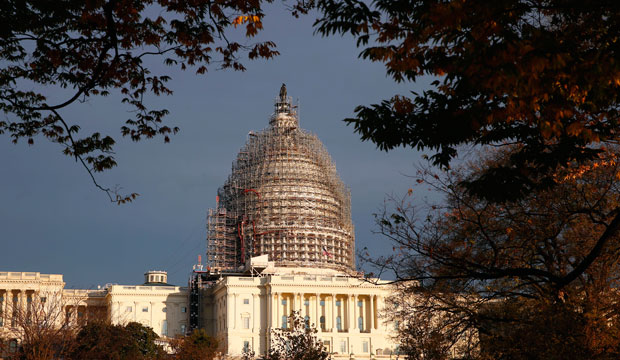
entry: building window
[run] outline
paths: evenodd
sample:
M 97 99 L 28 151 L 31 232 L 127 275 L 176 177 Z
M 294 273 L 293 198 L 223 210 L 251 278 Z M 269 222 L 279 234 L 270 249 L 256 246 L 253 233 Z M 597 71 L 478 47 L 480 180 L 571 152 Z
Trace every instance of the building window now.
M 183 323 L 180 327 L 180 329 L 181 335 L 185 335 L 186 331 L 186 325 L 184 324 Z
M 309 300 L 305 299 L 307 300 L 304 300 L 304 306 L 309 306 Z
M 340 307 L 341 305 L 341 300 L 340 302 L 339 300 L 335 302 L 335 306 Z
M 249 316 L 245 316 L 242 318 L 243 324 L 244 329 L 249 329 L 250 327 L 250 318 Z
M 346 340 L 341 340 L 340 345 L 340 352 L 344 354 L 347 353 L 347 344 Z
M 328 353 L 332 352 L 331 351 L 331 344 L 330 340 L 323 340 L 323 342 L 324 350 Z
M 148 312 L 148 307 L 143 307 L 142 310 L 142 312 Z
M 337 317 L 336 318 L 336 327 L 338 331 L 342 331 L 342 324 L 341 317 L 339 316 Z
M 246 340 L 246 341 L 243 342 L 243 352 L 246 353 L 250 351 L 250 342 Z
M 181 307 L 181 311 L 182 313 L 186 313 L 187 312 L 187 308 L 185 307 Z
M 247 299 L 243 299 L 243 304 L 244 304 L 248 305 L 249 303 L 249 299 L 245 298 Z
M 287 300 L 286 299 L 282 299 L 281 303 L 282 305 L 286 305 L 287 304 Z
M 320 326 L 322 330 L 325 330 L 325 318 L 326 317 L 322 316 L 320 318 Z
M 309 329 L 310 325 L 310 319 L 308 315 L 307 314 L 304 318 L 304 324 L 306 329 Z
M 362 352 L 364 353 L 368 353 L 369 351 L 369 345 L 368 341 L 363 341 L 362 344 Z
M 320 301 L 320 306 L 325 306 L 325 301 L 323 300 Z
M 125 312 L 132 312 L 133 310 L 132 306 L 128 306 L 128 308 L 127 306 Z
M 166 313 L 167 312 L 167 308 L 165 306 L 163 309 L 162 307 L 162 312 Z
M 357 305 L 359 306 L 357 307 L 363 307 L 363 301 L 358 301 Z
M 168 336 L 168 325 L 167 320 L 163 320 L 162 325 L 162 330 L 161 332 L 162 336 Z
M 281 327 L 282 329 L 286 329 L 287 327 L 287 316 L 285 315 L 283 315 L 281 319 L 282 326 Z
M 13 339 L 9 341 L 9 353 L 16 353 L 18 349 L 18 343 L 16 339 Z
M 363 319 L 360 315 L 360 317 L 358 317 L 358 327 L 360 330 L 364 330 L 363 327 Z

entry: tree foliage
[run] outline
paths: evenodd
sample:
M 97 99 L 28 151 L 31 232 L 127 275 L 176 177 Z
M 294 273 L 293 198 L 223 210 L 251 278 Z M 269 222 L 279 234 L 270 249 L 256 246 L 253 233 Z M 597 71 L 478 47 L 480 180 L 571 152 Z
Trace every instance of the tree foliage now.
M 551 172 L 572 162 L 586 162 L 595 158 L 599 150 L 589 145 L 617 141 L 620 80 L 620 41 L 620 5 L 617 1 L 539 0 L 463 1 L 375 0 L 369 3 L 361 0 L 316 0 L 322 16 L 316 23 L 319 34 L 351 34 L 362 49 L 360 57 L 385 64 L 388 75 L 398 82 L 415 82 L 425 75 L 434 79 L 430 88 L 421 93 L 398 95 L 374 105 L 356 107 L 356 117 L 347 120 L 364 139 L 374 142 L 380 149 L 389 150 L 399 146 L 433 150 L 432 161 L 446 168 L 464 145 L 517 143 L 522 145 L 506 162 L 490 168 L 476 178 L 468 179 L 469 190 L 485 198 L 499 201 L 516 199 L 537 188 L 545 189 L 557 183 Z
M 167 84 L 171 77 L 165 72 L 158 74 L 152 72 L 150 57 L 161 61 L 165 64 L 183 69 L 193 67 L 198 74 L 206 74 L 208 65 L 214 63 L 225 69 L 244 70 L 240 55 L 246 53 L 250 59 L 264 58 L 268 59 L 278 54 L 273 43 L 268 41 L 249 44 L 229 40 L 226 34 L 237 27 L 243 27 L 245 37 L 252 38 L 262 29 L 262 0 L 213 1 L 209 0 L 182 1 L 172 0 L 61 0 L 56 1 L 10 0 L 0 3 L 0 110 L 8 116 L 0 122 L 0 133 L 7 133 L 15 144 L 22 139 L 33 145 L 35 137 L 42 135 L 51 141 L 61 145 L 64 153 L 78 161 L 87 169 L 96 185 L 108 193 L 112 201 L 120 203 L 134 199 L 137 194 L 123 195 L 97 184 L 94 174 L 113 167 L 117 164 L 113 154 L 114 137 L 96 132 L 83 136 L 79 132 L 83 119 L 66 119 L 62 114 L 64 109 L 77 101 L 84 101 L 96 96 L 106 96 L 115 91 L 122 96 L 122 101 L 134 115 L 120 127 L 121 135 L 135 141 L 162 135 L 165 142 L 169 142 L 169 135 L 177 132 L 179 128 L 167 126 L 163 120 L 168 110 L 152 108 L 148 105 L 147 97 L 173 94 Z
M 76 345 L 75 349 L 69 358 L 72 359 L 94 359 L 127 360 L 141 359 L 148 360 L 162 359 L 166 356 L 163 348 L 154 342 L 159 337 L 153 330 L 138 323 L 132 322 L 125 325 L 113 325 L 106 322 L 96 321 L 84 326 L 77 335 L 75 339 Z
M 74 339 L 77 332 L 80 328 L 80 322 L 67 320 L 67 308 L 71 308 L 79 299 L 68 300 L 62 297 L 62 291 L 46 291 L 30 294 L 29 300 L 24 302 L 16 302 L 8 298 L 6 313 L 0 315 L 6 319 L 3 330 L 0 334 L 5 337 L 7 341 L 0 340 L 0 344 L 8 345 L 9 341 L 14 340 L 18 344 L 18 348 L 10 349 L 6 345 L 4 350 L 0 347 L 0 357 L 4 352 L 9 359 L 22 360 L 48 360 L 65 357 L 73 351 L 75 344 Z
M 100 308 L 84 309 L 85 313 L 77 313 L 80 298 L 64 298 L 61 291 L 34 294 L 28 302 L 8 307 L 7 322 L 1 335 L 6 339 L 0 339 L 0 356 L 14 360 L 49 360 L 61 358 L 71 360 L 94 359 L 119 360 L 151 360 L 164 359 L 167 355 L 162 347 L 154 342 L 159 337 L 152 329 L 134 322 L 123 325 L 113 325 L 104 320 L 106 315 L 99 313 Z M 17 347 L 11 349 L 8 342 L 15 340 Z
M 217 353 L 218 345 L 217 341 L 213 338 L 207 335 L 206 331 L 203 329 L 195 329 L 190 336 L 176 338 L 172 340 L 171 345 L 174 355 L 174 359 L 179 360 L 192 360 L 196 359 L 207 360 L 211 360 L 215 358 Z
M 276 329 L 272 331 L 271 346 L 267 354 L 264 358 L 266 360 L 326 360 L 329 354 L 325 350 L 322 341 L 318 339 L 316 335 L 317 331 L 315 327 L 302 318 L 298 311 L 293 311 L 288 318 L 288 325 L 286 329 Z
M 443 194 L 444 201 L 416 208 L 410 201 L 417 190 L 411 189 L 405 197 L 395 202 L 395 208 L 378 217 L 380 232 L 394 242 L 396 255 L 371 261 L 383 271 L 392 270 L 400 280 L 406 280 L 401 289 L 401 298 L 411 300 L 404 302 L 397 299 L 392 313 L 408 321 L 406 334 L 410 336 L 429 326 L 425 333 L 436 337 L 419 340 L 432 344 L 455 346 L 480 342 L 484 345 L 493 344 L 498 349 L 483 348 L 501 358 L 514 358 L 499 346 L 530 339 L 521 349 L 528 358 L 551 358 L 540 354 L 567 354 L 560 348 L 569 344 L 590 358 L 616 358 L 620 349 L 618 305 L 620 299 L 617 292 L 620 270 L 617 259 L 620 240 L 615 233 L 620 195 L 620 164 L 616 149 L 608 149 L 595 160 L 585 163 L 574 163 L 551 174 L 558 185 L 553 188 L 530 193 L 518 200 L 499 204 L 472 195 L 463 185 L 464 181 L 476 177 L 490 167 L 510 161 L 511 151 L 497 151 L 479 161 L 440 175 L 428 168 L 420 169 L 416 182 L 421 186 L 427 186 Z M 571 338 L 564 340 L 569 322 L 574 324 Z M 474 348 L 464 348 L 472 357 Z M 418 218 L 418 209 L 424 216 Z
M 483 321 L 480 330 L 480 339 L 483 359 L 549 359 L 553 360 L 568 359 L 599 359 L 606 360 L 617 359 L 620 355 L 620 321 L 618 321 L 618 296 L 611 291 L 595 297 L 588 296 L 586 300 L 549 303 L 541 303 L 526 299 L 510 301 L 491 305 L 482 313 L 494 319 L 508 319 L 503 321 Z M 604 295 L 607 299 L 599 297 Z

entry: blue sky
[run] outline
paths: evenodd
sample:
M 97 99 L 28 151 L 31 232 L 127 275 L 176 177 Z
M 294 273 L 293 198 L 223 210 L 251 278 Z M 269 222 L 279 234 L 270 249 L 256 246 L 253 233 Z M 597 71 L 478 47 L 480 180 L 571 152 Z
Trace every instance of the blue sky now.
M 77 104 L 61 112 L 70 122 L 80 124 L 85 134 L 92 129 L 112 136 L 117 140 L 116 155 L 119 166 L 98 177 L 105 186 L 119 184 L 126 192 L 137 192 L 141 195 L 134 203 L 120 206 L 109 203 L 105 195 L 94 187 L 85 171 L 71 159 L 61 154 L 61 148 L 38 137 L 32 147 L 23 142 L 13 146 L 7 136 L 0 137 L 0 185 L 3 190 L 0 211 L 1 240 L 0 271 L 33 271 L 64 274 L 68 288 L 91 288 L 108 283 L 134 284 L 142 282 L 144 272 L 151 269 L 169 271 L 169 282 L 184 286 L 198 255 L 205 252 L 205 220 L 207 209 L 214 206 L 216 191 L 229 174 L 232 163 L 250 131 L 265 128 L 281 83 L 286 83 L 289 95 L 300 102 L 300 125 L 317 134 L 331 155 L 344 182 L 351 188 L 353 221 L 356 228 L 356 248 L 368 247 L 372 253 L 380 254 L 392 247 L 371 231 L 374 227 L 373 213 L 381 207 L 386 194 L 405 194 L 412 181 L 402 174 L 414 173 L 413 166 L 420 161 L 420 154 L 410 149 L 400 149 L 387 153 L 378 151 L 372 143 L 364 143 L 342 119 L 353 115 L 355 105 L 376 103 L 391 96 L 424 89 L 422 84 L 397 84 L 387 77 L 382 65 L 358 59 L 359 50 L 351 38 L 314 36 L 312 26 L 314 15 L 295 19 L 278 4 L 268 5 L 261 39 L 276 41 L 281 56 L 269 61 L 246 61 L 247 72 L 218 71 L 213 65 L 206 76 L 197 76 L 191 71 L 179 72 L 154 62 L 153 70 L 171 72 L 174 79 L 169 84 L 174 91 L 172 96 L 147 99 L 152 105 L 169 109 L 168 124 L 182 129 L 167 145 L 161 138 L 135 143 L 120 137 L 120 125 L 130 116 L 115 96 Z

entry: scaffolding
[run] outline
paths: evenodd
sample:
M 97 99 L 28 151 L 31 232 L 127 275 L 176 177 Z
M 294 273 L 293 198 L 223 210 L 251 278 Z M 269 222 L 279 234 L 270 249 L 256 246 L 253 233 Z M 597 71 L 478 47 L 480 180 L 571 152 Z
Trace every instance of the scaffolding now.
M 207 262 L 209 266 L 224 271 L 238 271 L 250 257 L 267 254 L 276 265 L 293 267 L 308 266 L 348 271 L 354 269 L 354 229 L 351 221 L 350 192 L 338 176 L 336 168 L 324 146 L 314 134 L 299 128 L 297 113 L 283 86 L 275 102 L 275 109 L 267 128 L 258 132 L 250 132 L 246 143 L 233 163 L 231 175 L 218 191 L 215 209 L 209 209 L 207 224 Z

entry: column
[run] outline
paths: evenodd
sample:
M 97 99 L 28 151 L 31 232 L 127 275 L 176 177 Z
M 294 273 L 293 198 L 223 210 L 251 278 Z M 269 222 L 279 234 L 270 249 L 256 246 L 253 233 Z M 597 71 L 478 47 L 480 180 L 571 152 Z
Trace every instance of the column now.
M 332 320 L 331 325 L 331 331 L 334 332 L 336 331 L 336 326 L 335 318 L 336 320 L 335 311 L 335 294 L 332 294 L 332 312 L 331 316 Z
M 233 295 L 231 294 L 227 294 L 226 301 L 226 329 L 232 329 L 234 325 L 233 324 L 234 319 L 233 308 Z
M 258 296 L 257 294 L 253 294 L 253 302 L 252 321 L 253 333 L 257 332 L 259 328 L 259 323 L 258 325 L 257 321 L 260 317 L 260 310 L 259 306 L 260 304 L 258 301 Z
M 236 308 L 238 298 L 238 294 L 234 294 L 233 299 L 233 329 L 236 329 L 236 321 L 238 317 L 237 306 Z
M 277 306 L 276 308 L 277 295 L 274 293 L 273 292 L 270 298 L 271 310 L 271 319 L 272 323 L 271 326 L 272 328 L 276 328 L 277 326 L 276 315 L 277 317 Z
M 154 317 L 154 302 L 150 302 L 150 310 L 149 308 L 150 316 L 150 326 L 154 329 L 156 329 L 155 325 L 153 319 L 154 321 L 153 315 Z M 159 325 L 159 329 L 156 330 L 157 333 L 161 333 L 162 328 L 160 323 Z M 85 312 L 83 316 L 86 316 Z M 79 307 L 78 310 L 79 312 Z
M 351 332 L 352 329 L 351 324 L 351 295 L 349 294 L 345 297 L 346 307 L 346 328 L 347 332 Z
M 273 328 L 273 322 L 274 314 L 273 316 L 274 311 L 273 306 L 273 296 L 271 292 L 270 292 L 265 295 L 268 314 L 267 319 L 266 334 L 268 334 L 270 329 Z
M 315 306 L 316 312 L 316 316 L 315 314 L 316 320 L 315 318 L 316 324 L 316 326 L 319 332 L 323 331 L 322 330 L 320 324 L 320 294 L 318 293 L 315 294 L 316 300 Z
M 13 315 L 12 322 L 12 326 L 14 322 L 13 319 L 17 316 L 19 316 L 19 312 L 23 311 L 22 305 L 23 307 L 22 295 L 23 297 L 23 291 L 19 290 L 17 290 L 14 296 L 17 298 L 17 302 L 13 302 L 14 307 L 12 317 Z
M 354 294 L 353 299 L 354 304 L 353 311 L 354 316 L 353 323 L 353 329 L 357 329 L 358 325 L 358 301 L 357 294 Z
M 374 313 L 375 315 L 374 306 L 374 295 L 371 295 L 370 298 L 370 316 L 369 322 L 370 320 L 370 325 L 369 327 L 371 331 L 374 329 Z
M 0 290 L 0 297 L 2 297 L 2 301 L 0 301 L 0 326 L 4 326 L 4 318 L 6 314 L 5 309 L 7 296 L 5 290 Z
M 367 303 L 364 298 L 362 301 L 361 315 L 362 319 L 362 328 L 359 330 L 363 331 L 366 330 L 368 321 L 367 310 Z
M 281 321 L 280 310 L 282 306 L 281 304 L 280 297 L 278 293 L 275 294 L 276 306 L 276 328 L 280 328 L 281 326 Z
M 376 298 L 375 306 L 376 310 L 375 329 L 379 329 L 380 324 L 380 320 L 382 309 L 382 302 L 383 304 L 382 297 L 379 295 L 377 295 Z

